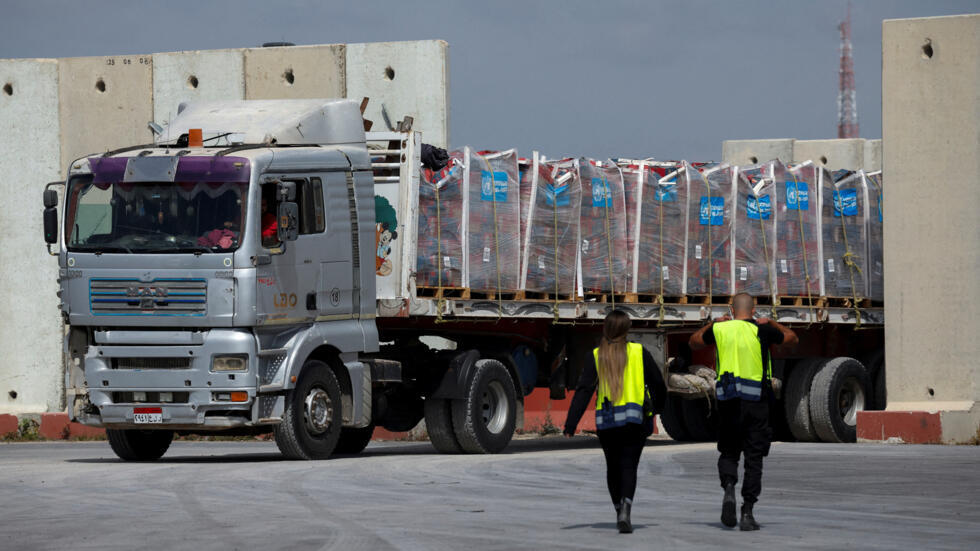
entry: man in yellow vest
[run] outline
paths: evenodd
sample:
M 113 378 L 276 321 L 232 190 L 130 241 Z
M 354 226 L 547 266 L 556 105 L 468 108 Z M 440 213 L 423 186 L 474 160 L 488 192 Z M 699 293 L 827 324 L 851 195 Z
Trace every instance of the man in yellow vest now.
M 743 531 L 760 529 L 751 511 L 761 492 L 761 483 L 763 458 L 768 455 L 771 439 L 771 430 L 769 424 L 769 404 L 772 397 L 769 347 L 775 344 L 794 345 L 799 339 L 792 330 L 772 320 L 765 318 L 753 319 L 755 301 L 749 294 L 739 293 L 733 300 L 733 320 L 726 316 L 701 328 L 689 340 L 693 350 L 713 345 L 717 348 L 717 373 L 716 392 L 719 419 L 718 470 L 724 493 L 721 521 L 727 528 L 736 526 L 736 504 L 734 487 L 738 480 L 738 464 L 740 455 L 744 455 L 744 478 L 742 486 L 743 503 L 739 525 Z

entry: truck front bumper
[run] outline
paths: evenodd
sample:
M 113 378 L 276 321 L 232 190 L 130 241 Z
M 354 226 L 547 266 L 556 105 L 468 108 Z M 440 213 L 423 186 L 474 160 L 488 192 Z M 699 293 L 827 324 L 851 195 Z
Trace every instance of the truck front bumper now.
M 214 329 L 200 333 L 192 342 L 175 345 L 147 344 L 96 343 L 90 346 L 84 358 L 84 372 L 87 385 L 88 405 L 76 413 L 77 420 L 87 425 L 115 428 L 165 428 L 177 430 L 218 430 L 267 424 L 273 420 L 267 418 L 278 396 L 257 396 L 258 361 L 255 339 L 251 332 L 231 329 Z M 247 367 L 243 372 L 211 371 L 214 357 L 229 355 L 247 358 Z M 143 411 L 159 413 L 150 423 L 137 423 L 137 413 Z

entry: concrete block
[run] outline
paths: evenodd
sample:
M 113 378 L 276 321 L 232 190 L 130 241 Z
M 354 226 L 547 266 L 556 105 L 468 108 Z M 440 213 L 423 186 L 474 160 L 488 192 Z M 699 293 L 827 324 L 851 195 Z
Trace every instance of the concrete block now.
M 0 436 L 6 435 L 18 431 L 19 424 L 17 416 L 10 414 L 0 414 Z
M 976 155 L 980 136 L 980 110 L 976 109 L 980 68 L 976 58 L 980 47 L 980 15 L 958 16 L 884 21 L 882 51 L 882 121 L 883 165 L 888 174 L 884 199 L 884 267 L 888 283 L 885 287 L 887 377 L 889 410 L 901 403 L 929 402 L 973 404 L 973 412 L 980 397 L 980 286 L 980 237 L 976 211 L 980 200 L 980 156 Z M 943 439 L 962 441 L 977 435 L 967 434 L 944 434 Z M 971 411 L 971 407 L 957 406 L 958 411 Z
M 57 288 L 58 267 L 56 259 L 47 254 L 42 237 L 42 192 L 47 182 L 59 180 L 60 160 L 58 101 L 58 62 L 54 60 L 0 60 L 0 152 L 0 197 L 0 225 L 5 229 L 0 252 L 0 351 L 0 413 L 40 412 L 61 408 L 62 352 L 62 325 L 58 309 Z
M 146 124 L 153 119 L 152 94 L 152 58 L 149 54 L 128 56 L 65 58 L 59 60 L 59 108 L 62 137 L 61 169 L 63 174 L 70 162 L 83 156 L 125 146 L 153 142 L 153 137 Z
M 303 46 L 245 49 L 244 54 L 244 83 L 245 99 L 299 99 L 322 98 L 346 98 L 345 74 L 344 70 L 345 58 L 345 45 L 329 45 Z
M 821 164 L 832 170 L 844 169 L 851 170 L 857 170 L 863 168 L 864 158 L 864 139 L 852 139 L 802 140 L 796 140 L 793 147 L 793 163 L 799 163 L 810 159 L 816 164 Z
M 758 140 L 725 140 L 722 145 L 722 158 L 723 162 L 740 165 L 755 164 L 777 159 L 785 163 L 793 162 L 793 155 L 794 139 L 760 139 Z
M 874 442 L 888 442 L 912 444 L 934 444 L 942 442 L 942 426 L 939 412 L 911 411 L 858 411 L 857 437 L 859 441 Z
M 881 138 L 876 140 L 865 140 L 863 169 L 867 172 L 872 172 L 882 170 L 882 142 Z
M 41 415 L 41 420 L 38 432 L 43 438 L 54 440 L 65 439 L 69 439 L 73 437 L 97 437 L 105 434 L 105 430 L 100 428 L 90 427 L 77 423 L 71 422 L 66 413 L 46 413 Z
M 153 113 L 155 122 L 164 125 L 176 116 L 179 104 L 183 102 L 197 101 L 238 100 L 244 99 L 244 50 L 231 50 L 188 51 L 152 54 L 153 76 Z
M 387 130 L 381 112 L 383 105 L 393 126 L 407 115 L 414 118 L 414 129 L 423 132 L 422 141 L 441 147 L 449 147 L 448 123 L 449 101 L 448 60 L 448 44 L 440 40 L 426 41 L 348 44 L 346 56 L 347 97 L 354 99 L 371 98 L 364 117 L 374 122 L 373 130 Z

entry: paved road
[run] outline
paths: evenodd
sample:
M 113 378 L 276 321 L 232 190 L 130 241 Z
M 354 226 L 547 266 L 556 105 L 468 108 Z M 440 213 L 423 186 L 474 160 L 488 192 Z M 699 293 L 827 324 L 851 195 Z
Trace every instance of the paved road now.
M 980 541 L 980 447 L 796 444 L 776 443 L 766 465 L 763 497 L 755 512 L 764 530 L 752 534 L 724 529 L 719 521 L 720 489 L 715 477 L 713 445 L 651 440 L 644 453 L 634 513 L 635 534 L 618 535 L 604 484 L 602 456 L 593 437 L 555 438 L 515 441 L 505 454 L 494 456 L 438 456 L 427 443 L 372 443 L 360 457 L 340 457 L 324 462 L 282 461 L 273 443 L 175 443 L 163 460 L 149 465 L 119 462 L 104 442 L 0 444 L 0 549 L 354 549 L 483 550 L 541 549 L 667 549 L 739 548 L 975 549 Z

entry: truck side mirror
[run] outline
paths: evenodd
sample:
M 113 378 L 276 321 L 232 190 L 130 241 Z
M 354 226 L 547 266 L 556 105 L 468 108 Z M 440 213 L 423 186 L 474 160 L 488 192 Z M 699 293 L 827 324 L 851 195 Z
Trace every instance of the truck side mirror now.
M 57 209 L 52 207 L 44 208 L 43 215 L 43 222 L 45 242 L 49 244 L 57 243 L 58 239 L 58 220 Z
M 278 209 L 277 232 L 280 242 L 295 241 L 298 236 L 298 219 L 299 211 L 298 206 L 295 202 L 289 201 L 284 201 L 279 203 Z
M 57 191 L 53 189 L 45 189 L 43 193 L 43 204 L 45 208 L 55 208 L 58 202 L 58 198 Z M 56 184 L 60 185 L 62 183 L 59 182 Z
M 279 182 L 277 187 L 279 198 L 281 202 L 291 201 L 295 201 L 296 195 L 296 182 L 285 181 L 283 182 Z

